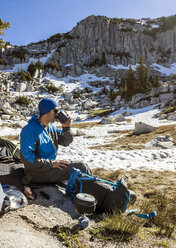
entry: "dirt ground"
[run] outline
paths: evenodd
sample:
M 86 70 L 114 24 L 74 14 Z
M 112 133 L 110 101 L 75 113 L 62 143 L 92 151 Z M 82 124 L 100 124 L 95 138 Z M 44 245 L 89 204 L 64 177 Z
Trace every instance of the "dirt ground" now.
M 154 247 L 168 247 L 172 248 L 176 247 L 176 243 L 173 237 L 176 237 L 176 233 L 172 234 L 175 236 L 169 238 L 163 235 L 159 235 L 155 234 L 156 230 L 153 226 L 145 227 L 145 220 L 140 220 L 139 224 L 141 228 L 139 233 L 134 236 L 129 242 L 123 242 L 118 239 L 114 241 L 101 241 L 97 238 L 93 237 L 90 231 L 95 229 L 101 220 L 101 216 L 89 216 L 90 220 L 90 226 L 84 230 L 79 231 L 74 237 L 71 233 L 71 230 L 78 225 L 78 214 L 75 212 L 73 203 L 71 199 L 65 195 L 64 189 L 56 187 L 44 187 L 46 188 L 34 189 L 37 194 L 36 200 L 29 202 L 29 205 L 14 211 L 10 211 L 0 218 L 0 240 L 1 248 L 34 248 L 47 248 L 70 247 L 82 248 L 83 247 L 96 248 L 117 247 L 124 248 L 143 247 L 147 248 Z M 121 178 L 122 175 L 126 174 L 129 179 L 129 188 L 135 191 L 137 195 L 137 202 L 129 208 L 139 209 L 139 206 L 148 200 L 148 196 L 154 192 L 157 191 L 170 196 L 172 199 L 176 198 L 176 173 L 167 171 L 163 172 L 151 171 L 141 171 L 135 170 L 126 172 L 122 170 L 112 171 L 101 169 L 97 169 L 92 172 L 100 177 L 113 181 Z M 60 227 L 63 231 L 62 236 L 58 237 L 54 230 Z M 41 190 L 48 194 L 50 197 L 49 201 L 40 195 Z M 68 235 L 65 234 L 64 230 L 69 230 Z

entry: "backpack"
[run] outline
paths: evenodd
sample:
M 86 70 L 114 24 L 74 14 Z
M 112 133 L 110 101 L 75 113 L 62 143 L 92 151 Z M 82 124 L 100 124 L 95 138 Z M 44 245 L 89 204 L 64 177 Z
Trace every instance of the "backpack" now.
M 86 193 L 94 196 L 97 201 L 97 203 L 95 211 L 99 213 L 106 212 L 113 212 L 115 209 L 121 212 L 125 212 L 128 206 L 130 199 L 130 193 L 128 189 L 127 188 L 124 178 L 123 178 L 115 183 L 101 179 L 98 178 L 81 172 L 80 170 L 73 167 L 72 171 L 69 177 L 68 183 L 66 189 L 66 194 L 74 199 L 77 193 Z
M 11 141 L 5 138 L 0 137 L 0 161 L 4 163 L 18 163 L 22 162 L 20 160 L 20 151 L 18 147 Z

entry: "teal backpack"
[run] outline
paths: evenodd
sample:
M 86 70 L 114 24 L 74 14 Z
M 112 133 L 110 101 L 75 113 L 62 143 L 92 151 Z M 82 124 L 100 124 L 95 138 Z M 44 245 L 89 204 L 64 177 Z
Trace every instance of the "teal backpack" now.
M 116 209 L 122 212 L 125 212 L 128 206 L 130 199 L 130 192 L 125 184 L 121 178 L 121 180 L 117 180 L 117 182 L 115 183 L 101 179 L 97 177 L 88 175 L 89 174 L 82 173 L 79 169 L 73 168 L 69 178 L 68 183 L 66 189 L 66 194 L 74 198 L 77 193 L 87 193 L 92 195 L 96 198 L 97 202 L 96 208 L 96 212 L 111 212 Z

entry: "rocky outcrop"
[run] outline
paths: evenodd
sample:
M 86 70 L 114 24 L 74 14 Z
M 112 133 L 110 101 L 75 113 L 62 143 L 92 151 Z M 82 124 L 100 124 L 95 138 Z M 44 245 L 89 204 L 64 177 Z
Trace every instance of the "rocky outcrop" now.
M 153 24 L 155 23 L 157 27 L 152 27 L 146 19 L 145 21 L 134 20 L 130 24 L 130 20 L 118 19 L 119 20 L 98 16 L 91 16 L 78 23 L 76 27 L 71 30 L 69 34 L 73 38 L 62 47 L 57 49 L 57 53 L 54 53 L 53 57 L 63 66 L 68 63 L 76 65 L 91 67 L 98 65 L 109 64 L 116 65 L 121 64 L 125 65 L 137 63 L 141 53 L 143 55 L 145 63 L 149 64 L 156 63 L 166 63 L 168 64 L 176 61 L 176 24 L 172 29 L 164 31 L 159 28 L 162 24 L 160 19 L 153 20 Z
M 162 149 L 160 148 L 165 149 L 169 149 L 173 148 L 174 144 L 173 139 L 169 134 L 165 136 L 159 136 L 153 139 L 145 144 L 145 148 L 150 149 Z
M 64 34 L 57 34 L 45 41 L 29 44 L 28 46 L 16 47 L 9 47 L 0 54 L 5 60 L 7 65 L 1 65 L 1 67 L 6 68 L 11 64 L 28 62 L 30 58 L 38 59 L 42 57 L 47 57 L 47 62 L 54 62 L 61 66 L 61 71 L 54 70 L 50 71 L 57 77 L 61 77 L 69 74 L 73 76 L 82 74 L 85 69 L 91 72 L 95 72 L 101 75 L 110 75 L 114 77 L 117 73 L 113 68 L 108 66 L 121 64 L 123 65 L 136 64 L 141 54 L 143 55 L 145 63 L 149 65 L 153 63 L 156 63 L 168 65 L 176 61 L 176 25 L 174 24 L 175 16 L 173 16 L 166 18 L 134 20 L 135 19 L 127 19 L 109 18 L 101 16 L 96 16 L 92 15 L 81 21 L 68 33 Z M 167 19 L 172 20 L 172 25 L 167 25 Z
M 115 65 L 120 64 L 126 65 L 131 64 L 136 64 L 141 53 L 142 54 L 146 63 L 150 64 L 155 62 L 158 63 L 172 63 L 176 58 L 175 52 L 176 50 L 176 24 L 171 30 L 167 30 L 163 32 L 159 28 L 153 27 L 150 24 L 149 20 L 143 20 L 143 22 L 139 20 L 119 19 L 114 19 L 98 16 L 90 16 L 79 23 L 69 34 L 75 38 L 71 42 L 66 45 L 67 51 L 67 57 L 71 61 L 69 62 L 75 64 L 73 58 L 76 57 L 72 55 L 76 53 L 77 61 L 81 61 L 81 64 L 86 64 L 90 66 L 94 63 L 100 64 L 106 62 L 106 63 Z M 160 19 L 153 20 L 157 26 L 157 27 L 161 27 L 162 23 Z
M 132 100 L 127 104 L 129 104 L 131 108 L 140 108 L 145 107 L 151 105 L 162 103 L 161 108 L 164 108 L 169 103 L 173 102 L 173 104 L 175 104 L 176 90 L 176 84 L 169 85 L 169 81 L 168 83 L 163 83 L 160 87 L 156 88 L 152 88 L 152 90 L 146 94 L 138 93 L 140 94 L 133 95 Z
M 120 122 L 126 121 L 125 117 L 121 114 L 118 114 L 114 116 L 104 117 L 102 118 L 99 123 L 102 124 L 110 124 Z
M 85 89 L 76 88 L 68 90 L 67 84 L 61 83 L 58 87 L 58 91 L 53 92 L 51 97 L 57 98 L 59 95 L 59 104 L 62 109 L 68 111 L 75 111 L 74 121 L 80 121 L 82 117 L 80 119 L 80 113 L 84 114 L 84 119 L 92 118 L 89 114 L 91 110 L 99 108 L 115 110 L 122 108 L 124 108 L 123 116 L 119 115 L 102 119 L 102 123 L 115 123 L 119 121 L 125 121 L 124 116 L 129 116 L 130 112 L 124 109 L 128 107 L 135 109 L 157 104 L 157 107 L 162 109 L 176 106 L 176 84 L 169 82 L 163 83 L 159 88 L 154 88 L 146 94 L 135 94 L 130 102 L 126 102 L 118 95 L 114 101 L 111 101 L 109 95 L 104 93 L 104 83 L 99 81 L 94 82 L 88 82 Z M 35 75 L 39 77 L 33 78 L 33 81 L 22 81 L 18 73 L 10 72 L 0 72 L 0 94 L 1 98 L 0 111 L 0 120 L 9 120 L 16 121 L 18 126 L 18 120 L 25 120 L 30 115 L 35 112 L 38 103 L 42 97 L 43 92 L 48 92 L 47 85 L 53 84 L 52 80 L 45 78 L 44 79 L 40 78 L 42 73 Z M 175 109 L 172 109 L 172 112 L 167 113 L 165 112 L 158 115 L 160 119 L 176 120 L 176 116 Z M 17 96 L 22 96 L 26 94 L 30 101 L 29 107 L 27 107 L 16 103 Z M 106 82 L 106 86 L 111 87 L 111 82 Z M 70 83 L 77 83 L 71 79 Z M 96 88 L 96 92 L 92 90 Z

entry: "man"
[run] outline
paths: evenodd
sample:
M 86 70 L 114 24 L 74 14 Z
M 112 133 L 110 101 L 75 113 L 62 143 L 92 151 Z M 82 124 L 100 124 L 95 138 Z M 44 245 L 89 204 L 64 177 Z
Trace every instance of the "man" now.
M 39 117 L 34 116 L 29 120 L 27 125 L 22 129 L 20 136 L 20 142 L 21 160 L 24 164 L 25 168 L 25 172 L 24 183 L 34 182 L 39 183 L 58 183 L 68 179 L 73 166 L 79 169 L 83 172 L 89 174 L 91 173 L 88 167 L 81 163 L 70 163 L 64 160 L 56 160 L 56 157 L 58 149 L 58 145 L 69 146 L 73 140 L 73 136 L 71 132 L 70 126 L 71 122 L 71 118 L 68 116 L 66 123 L 61 123 L 62 127 L 62 130 L 58 129 L 57 127 L 52 124 L 55 120 L 58 114 L 58 105 L 56 101 L 50 98 L 43 98 L 39 103 L 38 107 L 39 113 Z

